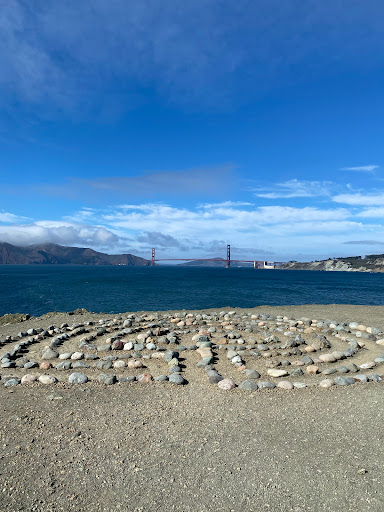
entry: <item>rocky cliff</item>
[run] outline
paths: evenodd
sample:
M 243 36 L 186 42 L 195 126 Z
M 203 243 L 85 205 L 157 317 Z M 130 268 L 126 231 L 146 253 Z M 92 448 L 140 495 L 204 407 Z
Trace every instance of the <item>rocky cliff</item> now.
M 379 255 L 368 255 L 364 258 L 357 256 L 353 257 L 337 258 L 324 260 L 309 262 L 289 262 L 280 266 L 281 269 L 303 270 L 332 271 L 366 272 L 384 272 L 384 254 Z

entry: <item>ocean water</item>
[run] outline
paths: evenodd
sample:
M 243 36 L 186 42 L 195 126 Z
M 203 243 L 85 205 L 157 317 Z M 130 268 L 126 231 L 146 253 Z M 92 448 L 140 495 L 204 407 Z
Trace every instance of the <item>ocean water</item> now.
M 384 305 L 384 274 L 274 270 L 256 270 L 252 268 L 217 268 L 160 266 L 154 267 L 25 265 L 0 265 L 0 314 L 11 313 L 26 313 L 36 316 L 52 311 L 69 311 L 79 308 L 85 308 L 90 311 L 108 313 L 147 310 L 190 309 L 233 307 L 251 307 L 266 305 L 332 304 Z

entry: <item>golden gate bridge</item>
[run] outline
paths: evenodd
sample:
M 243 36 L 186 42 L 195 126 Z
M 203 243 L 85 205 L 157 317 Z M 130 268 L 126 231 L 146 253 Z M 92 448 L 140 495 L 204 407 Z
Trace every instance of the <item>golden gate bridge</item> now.
M 255 260 L 235 259 L 231 259 L 230 245 L 228 243 L 226 250 L 226 259 L 216 258 L 156 258 L 156 249 L 152 248 L 151 266 L 155 266 L 157 262 L 168 261 L 197 261 L 216 262 L 225 263 L 227 269 L 231 267 L 231 263 L 252 263 L 254 268 L 271 269 L 277 268 L 285 262 L 276 262 Z

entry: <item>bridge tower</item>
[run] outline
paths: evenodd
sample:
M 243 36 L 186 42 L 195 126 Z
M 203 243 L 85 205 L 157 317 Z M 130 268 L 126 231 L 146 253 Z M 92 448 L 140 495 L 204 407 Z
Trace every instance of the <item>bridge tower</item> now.
M 226 268 L 230 268 L 230 245 L 227 245 L 227 253 L 226 264 Z
M 155 264 L 155 248 L 152 248 L 152 255 L 151 262 L 151 266 L 154 266 Z

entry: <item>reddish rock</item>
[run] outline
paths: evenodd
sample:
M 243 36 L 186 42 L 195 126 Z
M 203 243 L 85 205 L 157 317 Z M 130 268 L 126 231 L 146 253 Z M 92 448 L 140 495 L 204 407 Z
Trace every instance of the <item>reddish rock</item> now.
M 138 382 L 144 383 L 148 383 L 152 381 L 153 379 L 152 375 L 149 373 L 143 373 L 137 377 Z
M 42 361 L 39 367 L 42 370 L 48 370 L 48 369 L 52 368 L 52 364 L 48 361 Z

